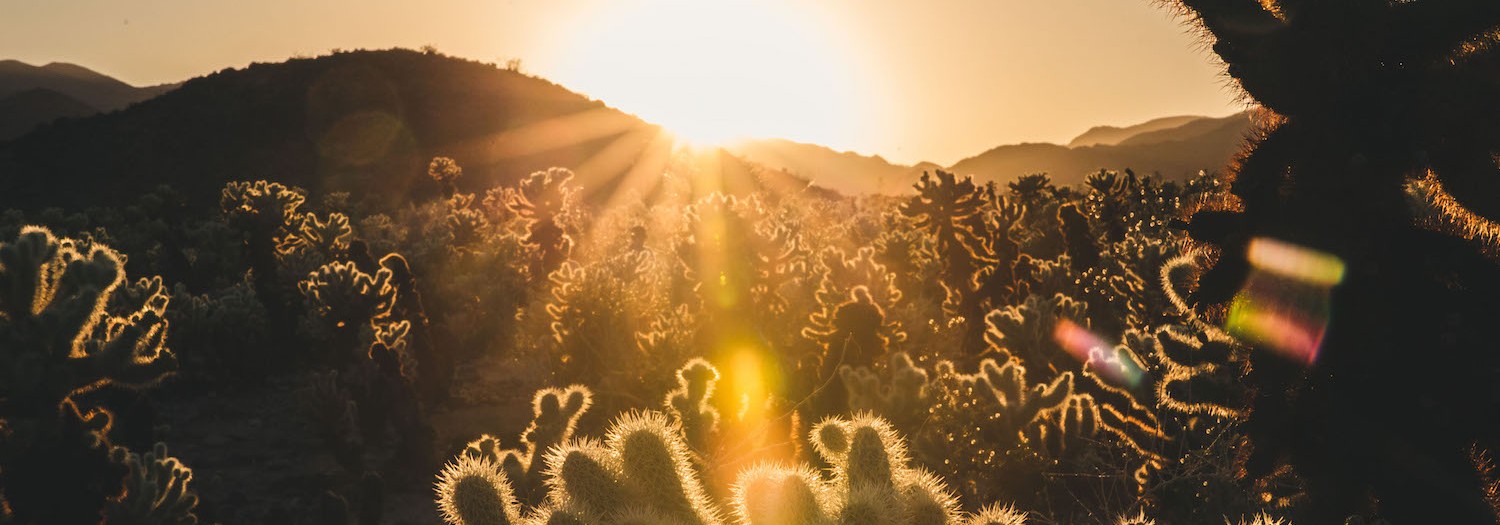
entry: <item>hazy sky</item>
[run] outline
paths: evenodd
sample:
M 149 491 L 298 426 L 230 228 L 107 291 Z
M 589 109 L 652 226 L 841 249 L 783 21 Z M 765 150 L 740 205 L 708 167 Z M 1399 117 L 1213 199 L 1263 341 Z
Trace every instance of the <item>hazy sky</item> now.
M 389 0 L 0 0 L 0 56 L 32 63 L 74 62 L 138 85 L 177 81 L 229 67 L 341 49 L 433 46 L 448 54 L 487 61 L 522 58 L 523 69 L 700 140 L 720 140 L 740 136 L 777 136 L 910 162 L 925 160 L 948 164 L 1000 144 L 1028 141 L 1064 142 L 1096 124 L 1122 125 L 1173 114 L 1224 115 L 1240 109 L 1211 56 L 1171 14 L 1150 0 L 447 0 L 418 2 Z

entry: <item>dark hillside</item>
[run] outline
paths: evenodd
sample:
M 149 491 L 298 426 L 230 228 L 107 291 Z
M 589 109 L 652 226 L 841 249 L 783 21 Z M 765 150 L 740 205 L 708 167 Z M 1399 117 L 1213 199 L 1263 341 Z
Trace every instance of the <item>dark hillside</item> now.
M 185 82 L 179 89 L 115 113 L 62 122 L 0 146 L 0 207 L 87 206 L 115 201 L 163 184 L 172 184 L 196 202 L 211 202 L 225 181 L 264 178 L 300 186 L 314 192 L 380 189 L 374 193 L 394 204 L 415 192 L 436 191 L 419 183 L 432 156 L 453 156 L 465 169 L 464 186 L 485 187 L 555 165 L 576 166 L 582 179 L 607 180 L 623 172 L 648 147 L 660 147 L 655 127 L 549 82 L 477 62 L 405 50 L 351 52 L 227 70 Z

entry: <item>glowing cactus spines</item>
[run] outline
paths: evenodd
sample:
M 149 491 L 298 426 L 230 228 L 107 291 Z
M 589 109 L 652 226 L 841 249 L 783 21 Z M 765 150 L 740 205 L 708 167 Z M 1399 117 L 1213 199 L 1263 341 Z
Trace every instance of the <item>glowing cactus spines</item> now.
M 1019 433 L 1046 413 L 1059 409 L 1073 393 L 1074 377 L 1070 371 L 1060 374 L 1051 383 L 1030 385 L 1025 379 L 1025 369 L 1015 359 L 1001 365 L 991 358 L 981 362 L 979 375 L 972 377 L 977 387 L 977 393 L 986 397 L 988 401 L 998 408 L 998 417 L 1005 427 Z
M 715 525 L 721 523 L 719 512 L 708 499 L 693 467 L 679 428 L 664 414 L 656 412 L 628 413 L 614 422 L 603 444 L 588 440 L 574 442 L 552 450 L 548 457 L 551 491 L 548 511 L 554 518 L 561 513 L 589 523 L 678 523 L 696 525 Z
M 915 424 L 926 418 L 934 398 L 929 390 L 930 379 L 928 371 L 915 365 L 911 358 L 904 352 L 895 352 L 889 357 L 886 368 L 889 379 L 886 383 L 873 371 L 865 367 L 856 368 L 847 366 L 840 367 L 839 374 L 848 395 L 848 410 L 855 412 L 872 412 L 890 420 L 900 428 L 915 428 Z
M 816 269 L 821 275 L 815 296 L 820 309 L 809 315 L 809 326 L 803 329 L 803 335 L 824 345 L 826 357 L 838 361 L 846 343 L 859 346 L 857 355 L 847 356 L 843 363 L 855 366 L 872 364 L 865 358 L 874 358 L 884 353 L 888 344 L 903 342 L 907 336 L 898 322 L 886 320 L 884 309 L 893 305 L 902 298 L 902 293 L 896 285 L 896 275 L 875 261 L 874 248 L 861 248 L 851 257 L 846 257 L 842 250 L 828 248 L 821 253 Z
M 791 468 L 768 464 L 752 467 L 741 473 L 737 481 L 733 497 L 735 513 L 744 525 L 812 525 L 833 524 L 826 504 L 832 498 L 827 493 L 827 486 L 816 473 L 806 467 Z
M 566 214 L 572 205 L 578 187 L 570 184 L 575 174 L 567 169 L 554 167 L 544 171 L 535 172 L 523 179 L 517 191 L 508 195 L 507 208 L 528 223 L 528 231 L 525 242 L 539 250 L 540 256 L 533 275 L 546 275 L 559 266 L 570 254 L 574 243 L 566 229 Z
M 545 488 L 548 451 L 567 442 L 571 439 L 579 419 L 592 403 L 592 392 L 580 385 L 573 385 L 563 389 L 550 388 L 537 391 L 533 398 L 533 421 L 521 434 L 522 450 L 501 450 L 499 440 L 489 435 L 484 435 L 468 444 L 461 455 L 490 459 L 510 481 L 516 495 L 521 501 L 529 505 L 539 504 L 545 496 Z
M 463 171 L 454 159 L 447 157 L 434 157 L 428 165 L 427 176 L 437 183 L 442 189 L 444 197 L 452 197 L 457 191 L 456 183 L 458 179 L 462 177 Z
M 281 240 L 278 250 L 283 253 L 301 249 L 311 250 L 329 259 L 340 258 L 348 254 L 353 235 L 353 231 L 347 216 L 340 213 L 330 213 L 325 220 L 310 212 L 301 216 L 300 224 Z
M 497 465 L 490 459 L 461 454 L 441 471 L 435 488 L 438 508 L 444 520 L 451 525 L 509 525 L 521 523 L 521 512 L 511 487 Z
M 117 495 L 125 469 L 110 461 L 106 434 L 112 415 L 105 410 L 77 406 L 73 398 L 77 393 L 109 384 L 140 387 L 152 385 L 176 368 L 176 358 L 166 346 L 167 322 L 163 316 L 169 300 L 160 287 L 142 286 L 138 297 L 110 302 L 124 280 L 122 256 L 105 246 L 58 238 L 45 228 L 26 226 L 9 242 L 0 242 L 0 400 L 0 425 L 6 436 L 0 443 L 0 492 L 19 523 L 96 523 L 106 498 Z
M 935 476 L 909 466 L 904 442 L 884 420 L 870 416 L 857 416 L 851 419 L 834 418 L 823 421 L 812 429 L 811 438 L 815 449 L 833 468 L 831 481 L 824 481 L 806 467 L 792 468 L 770 465 L 756 467 L 742 473 L 736 485 L 734 510 L 745 525 L 840 524 L 938 525 L 960 523 L 957 501 Z
M 977 318 L 979 303 L 972 289 L 972 279 L 981 262 L 987 260 L 988 254 L 978 230 L 983 226 L 982 208 L 985 201 L 985 192 L 969 177 L 959 178 L 951 173 L 937 169 L 935 175 L 925 172 L 914 186 L 919 194 L 900 206 L 901 213 L 915 221 L 915 225 L 928 231 L 935 239 L 934 248 L 938 257 L 944 262 L 942 284 L 949 294 L 945 305 L 953 314 Z
M 1026 525 L 1027 514 L 1010 506 L 1002 506 L 995 504 L 986 506 L 963 522 L 966 525 Z
M 108 523 L 148 525 L 195 525 L 198 519 L 193 512 L 199 499 L 189 486 L 193 471 L 169 455 L 165 444 L 157 443 L 149 453 L 137 454 L 116 446 L 111 452 L 112 459 L 117 463 L 125 465 L 129 472 L 125 479 L 125 493 L 110 501 L 105 512 Z
M 255 293 L 265 308 L 275 335 L 285 347 L 294 328 L 297 315 L 296 306 L 278 282 L 278 242 L 301 223 L 299 209 L 306 198 L 281 184 L 259 180 L 251 182 L 230 182 L 221 190 L 220 207 L 230 224 L 240 230 L 247 260 L 252 273 Z
M 390 282 L 392 274 L 389 269 L 382 268 L 373 275 L 363 272 L 353 262 L 332 262 L 315 270 L 299 283 L 310 314 L 321 321 L 334 335 L 334 343 L 324 350 L 324 357 L 334 363 L 346 363 L 358 357 L 358 336 L 360 329 L 388 317 L 396 299 L 396 289 Z
M 313 312 L 329 320 L 339 327 L 357 325 L 384 318 L 390 311 L 396 299 L 396 289 L 390 283 L 391 271 L 383 268 L 373 275 L 360 271 L 353 263 L 335 262 L 323 266 L 311 273 L 300 284 L 300 288 L 312 307 Z
M 694 358 L 676 372 L 678 388 L 668 393 L 665 404 L 668 411 L 683 429 L 687 442 L 695 451 L 702 452 L 708 450 L 709 440 L 717 431 L 720 416 L 709 400 L 720 377 L 718 370 L 711 364 L 700 358 Z

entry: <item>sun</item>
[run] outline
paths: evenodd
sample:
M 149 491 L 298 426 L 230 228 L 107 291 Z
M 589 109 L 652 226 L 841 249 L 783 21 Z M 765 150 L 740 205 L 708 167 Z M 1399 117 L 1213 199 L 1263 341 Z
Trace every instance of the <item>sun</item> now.
M 681 141 L 698 146 L 722 145 L 741 138 L 776 137 L 827 144 L 849 144 L 862 127 L 858 121 L 863 94 L 855 54 L 841 49 L 810 9 L 784 0 L 617 0 L 584 15 L 570 34 L 556 36 L 568 42 L 554 74 L 559 82 L 666 128 Z

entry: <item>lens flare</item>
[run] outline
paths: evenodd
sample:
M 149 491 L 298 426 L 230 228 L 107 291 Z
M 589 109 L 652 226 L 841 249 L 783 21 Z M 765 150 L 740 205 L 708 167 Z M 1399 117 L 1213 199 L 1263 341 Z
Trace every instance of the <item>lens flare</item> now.
M 1249 243 L 1247 257 L 1249 261 L 1255 268 L 1305 283 L 1314 285 L 1333 286 L 1342 281 L 1345 271 L 1345 265 L 1341 259 L 1330 254 L 1269 238 L 1255 238 Z
M 747 346 L 734 351 L 730 358 L 727 378 L 729 382 L 728 394 L 739 403 L 738 420 L 751 425 L 763 423 L 766 417 L 766 402 L 770 388 L 770 379 L 767 375 L 767 368 L 763 362 L 765 358 L 764 352 L 752 346 Z
M 1255 238 L 1250 242 L 1247 257 L 1252 266 L 1252 271 L 1243 288 L 1231 305 L 1226 327 L 1233 335 L 1261 344 L 1291 359 L 1310 365 L 1316 361 L 1331 314 L 1331 289 L 1342 281 L 1345 273 L 1345 263 L 1335 255 L 1269 238 Z
M 1101 337 L 1085 328 L 1067 319 L 1062 319 L 1056 325 L 1053 332 L 1053 338 L 1061 347 L 1076 359 L 1086 364 L 1092 371 L 1113 384 L 1135 388 L 1140 382 L 1144 373 L 1136 363 L 1130 360 L 1123 361 L 1112 357 L 1111 353 L 1112 345 Z

